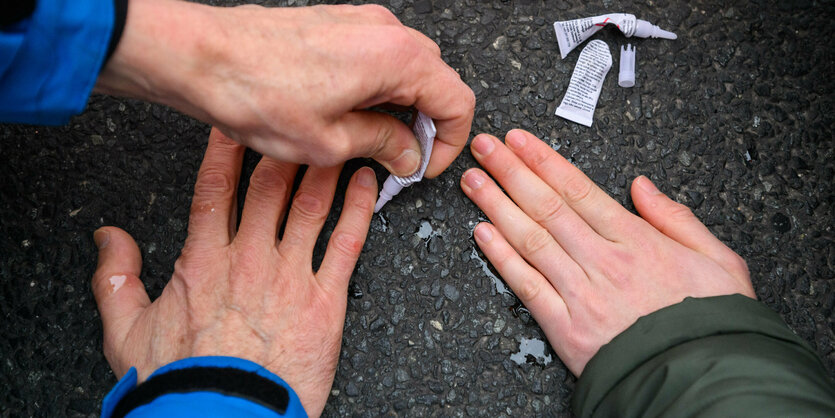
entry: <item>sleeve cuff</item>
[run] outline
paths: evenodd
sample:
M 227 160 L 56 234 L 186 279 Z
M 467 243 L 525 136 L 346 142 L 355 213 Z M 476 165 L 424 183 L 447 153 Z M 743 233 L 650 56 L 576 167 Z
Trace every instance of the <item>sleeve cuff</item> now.
M 113 1 L 38 0 L 35 10 L 31 16 L 3 32 L 0 41 L 0 119 L 4 122 L 59 125 L 67 123 L 70 117 L 83 111 L 103 65 L 112 36 L 115 14 Z
M 102 417 L 137 417 L 166 415 L 171 416 L 200 416 L 211 417 L 243 415 L 258 417 L 307 417 L 298 397 L 289 385 L 276 375 L 257 364 L 247 360 L 230 357 L 194 357 L 173 362 L 157 370 L 144 382 L 137 386 L 137 374 L 134 367 L 122 378 L 105 398 L 102 407 Z
M 682 302 L 660 310 L 641 318 L 637 322 L 600 349 L 596 355 L 590 360 L 578 381 L 572 404 L 573 410 L 580 416 L 591 416 L 613 389 L 646 363 L 675 347 L 684 345 L 692 341 L 720 335 L 727 336 L 737 334 L 756 334 L 788 344 L 813 358 L 818 356 L 806 344 L 789 329 L 778 315 L 756 300 L 738 294 L 697 299 L 688 297 Z

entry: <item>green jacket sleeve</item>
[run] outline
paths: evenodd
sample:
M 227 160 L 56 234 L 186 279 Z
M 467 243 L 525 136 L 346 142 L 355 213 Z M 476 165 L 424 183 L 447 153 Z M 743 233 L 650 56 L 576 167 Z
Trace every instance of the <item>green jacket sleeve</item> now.
M 786 326 L 778 315 L 759 302 L 741 295 L 730 295 L 702 299 L 686 298 L 683 302 L 660 310 L 642 318 L 599 350 L 587 365 L 578 382 L 572 405 L 576 415 L 583 417 L 693 416 L 762 417 L 835 417 L 835 384 L 814 352 Z

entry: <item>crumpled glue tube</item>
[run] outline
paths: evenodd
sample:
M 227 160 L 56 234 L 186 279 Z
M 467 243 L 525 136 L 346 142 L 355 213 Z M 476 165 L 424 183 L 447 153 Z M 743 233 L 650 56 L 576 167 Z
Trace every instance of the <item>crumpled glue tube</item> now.
M 605 77 L 612 65 L 612 57 L 606 43 L 600 40 L 592 40 L 581 52 L 579 58 L 571 77 L 565 96 L 556 111 L 556 115 L 580 124 L 590 127 L 593 121 L 593 116 Z
M 403 188 L 420 181 L 423 177 L 429 162 L 436 134 L 436 129 L 434 123 L 431 118 L 418 111 L 413 128 L 413 131 L 420 147 L 421 153 L 421 163 L 419 169 L 411 175 L 406 177 L 401 177 L 390 175 L 384 183 L 374 209 L 374 213 L 379 212 L 386 203 L 391 200 L 393 196 L 397 195 Z
M 626 37 L 653 38 L 660 38 L 673 40 L 677 39 L 677 34 L 662 29 L 645 20 L 637 19 L 635 15 L 622 13 L 613 13 L 604 15 L 565 21 L 555 22 L 554 26 L 561 55 L 563 59 L 578 45 L 586 40 L 599 30 L 609 24 L 614 24 Z

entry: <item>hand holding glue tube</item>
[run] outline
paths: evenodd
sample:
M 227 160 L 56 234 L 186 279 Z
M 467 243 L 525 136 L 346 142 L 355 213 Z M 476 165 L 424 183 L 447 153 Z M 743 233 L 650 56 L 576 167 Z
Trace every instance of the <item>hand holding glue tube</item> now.
M 653 38 L 659 38 L 673 40 L 677 39 L 677 34 L 662 29 L 645 20 L 637 19 L 635 15 L 622 13 L 615 13 L 566 21 L 555 22 L 554 26 L 561 55 L 563 59 L 578 45 L 586 40 L 602 28 L 609 24 L 615 25 L 626 37 Z
M 431 118 L 418 111 L 415 121 L 413 129 L 416 139 L 418 140 L 421 151 L 421 162 L 418 171 L 407 177 L 399 177 L 392 174 L 388 177 L 384 183 L 374 209 L 375 213 L 379 212 L 382 208 L 391 198 L 399 193 L 403 188 L 420 181 L 423 177 L 428 165 L 432 151 L 434 141 L 436 134 L 436 129 L 434 123 Z

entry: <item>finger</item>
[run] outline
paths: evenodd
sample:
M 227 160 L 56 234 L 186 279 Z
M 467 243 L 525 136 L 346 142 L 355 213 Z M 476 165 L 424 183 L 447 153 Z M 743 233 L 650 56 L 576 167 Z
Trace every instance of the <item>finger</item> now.
M 379 55 L 380 71 L 393 76 L 375 79 L 378 89 L 354 108 L 366 108 L 385 103 L 414 107 L 434 120 L 437 131 L 432 153 L 425 175 L 429 178 L 437 177 L 458 155 L 468 140 L 475 104 L 475 95 L 456 72 L 441 59 L 433 48 L 427 48 L 427 41 L 416 39 L 414 33 L 400 28 L 385 31 L 384 44 L 370 52 Z M 420 161 L 414 161 L 411 172 L 394 170 L 387 166 L 391 172 L 400 175 L 412 174 Z M 401 154 L 390 151 L 386 158 L 375 158 L 382 163 Z M 391 147 L 399 151 L 405 149 L 404 143 Z M 418 153 L 417 142 L 412 139 L 411 148 Z M 358 137 L 347 137 L 353 142 Z M 373 155 L 357 153 L 353 155 Z
M 588 279 L 582 268 L 560 246 L 553 238 L 549 232 L 530 218 L 504 194 L 492 180 L 488 179 L 484 172 L 476 168 L 466 171 L 462 177 L 461 186 L 466 195 L 485 213 L 502 235 L 518 253 L 549 280 L 555 289 L 562 294 L 570 292 Z
M 347 286 L 365 241 L 369 227 L 377 194 L 377 182 L 373 170 L 367 167 L 363 167 L 354 174 L 347 189 L 341 215 L 328 243 L 327 249 L 320 268 L 316 275 L 322 284 L 342 293 L 347 292 Z
M 195 183 L 189 221 L 187 242 L 192 242 L 198 245 L 208 245 L 221 246 L 228 245 L 232 238 L 235 229 L 233 217 L 237 204 L 236 195 L 243 155 L 245 148 L 226 136 L 216 129 L 212 129 L 209 139 L 209 143 Z
M 140 251 L 131 236 L 121 229 L 113 227 L 103 227 L 94 232 L 94 239 L 99 250 L 97 267 L 92 279 L 92 288 L 102 320 L 104 353 L 117 376 L 123 375 L 128 370 L 122 370 L 122 362 L 119 358 L 120 350 L 128 333 L 138 317 L 151 303 L 142 283 L 139 278 L 142 263 Z
M 460 153 L 467 142 L 470 133 L 476 99 L 472 90 L 463 82 L 458 74 L 439 59 L 433 55 L 441 63 L 437 65 L 427 65 L 426 72 L 416 78 L 419 93 L 413 106 L 434 120 L 437 132 L 430 160 L 425 174 L 426 178 L 433 178 L 441 174 L 455 159 Z
M 529 309 L 534 318 L 544 327 L 549 328 L 553 326 L 559 329 L 565 329 L 568 319 L 568 311 L 565 302 L 559 293 L 541 273 L 529 265 L 511 246 L 498 230 L 488 223 L 481 223 L 474 229 L 474 236 L 478 246 L 525 306 Z
M 277 230 L 282 221 L 298 167 L 296 164 L 280 162 L 264 156 L 254 170 L 250 178 L 238 233 L 235 239 L 250 242 L 264 244 L 275 245 Z
M 376 160 L 392 173 L 399 176 L 408 176 L 415 172 L 420 166 L 421 155 L 419 146 L 411 130 L 404 124 L 392 116 L 377 112 L 369 111 L 354 111 L 344 114 L 332 128 L 332 135 L 347 146 L 353 146 L 357 148 L 348 152 L 352 156 L 362 156 L 372 158 Z
M 512 130 L 506 136 L 505 143 L 533 172 L 552 188 L 557 191 L 573 210 L 601 236 L 614 241 L 620 240 L 630 235 L 630 229 L 624 225 L 635 221 L 635 217 L 596 185 L 580 170 L 555 151 L 547 144 L 526 131 L 520 130 Z
M 291 204 L 287 222 L 282 239 L 279 245 L 279 251 L 283 254 L 291 254 L 298 260 L 311 260 L 314 247 L 331 207 L 336 186 L 342 167 L 342 165 L 327 168 L 309 167 L 302 180 Z
M 714 260 L 733 276 L 744 281 L 750 285 L 749 274 L 747 265 L 743 259 L 714 236 L 703 223 L 699 221 L 688 207 L 670 199 L 656 188 L 654 184 L 645 176 L 640 176 L 632 182 L 631 192 L 632 198 L 636 208 L 643 218 L 660 232 L 685 246 L 701 253 Z
M 594 231 L 566 202 L 560 195 L 527 167 L 505 146 L 493 136 L 482 134 L 473 139 L 471 149 L 476 159 L 497 181 L 524 212 L 535 222 L 545 228 L 561 247 L 575 260 L 582 265 L 596 262 L 599 256 L 599 249 L 609 243 Z

